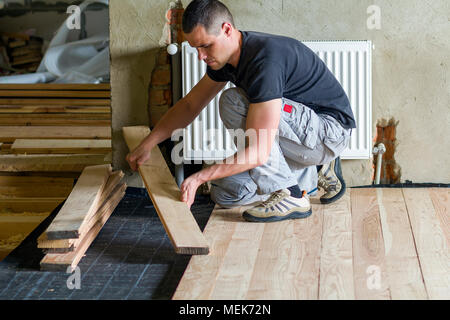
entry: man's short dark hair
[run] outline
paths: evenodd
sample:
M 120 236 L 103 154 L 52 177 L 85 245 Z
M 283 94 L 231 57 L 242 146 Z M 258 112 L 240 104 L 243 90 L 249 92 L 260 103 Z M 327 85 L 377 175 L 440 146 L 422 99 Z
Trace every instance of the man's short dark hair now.
M 224 22 L 229 22 L 234 27 L 233 17 L 227 7 L 219 1 L 215 0 L 192 0 L 187 7 L 183 15 L 182 23 L 183 31 L 186 33 L 191 33 L 194 28 L 198 25 L 202 25 L 209 34 L 218 35 Z

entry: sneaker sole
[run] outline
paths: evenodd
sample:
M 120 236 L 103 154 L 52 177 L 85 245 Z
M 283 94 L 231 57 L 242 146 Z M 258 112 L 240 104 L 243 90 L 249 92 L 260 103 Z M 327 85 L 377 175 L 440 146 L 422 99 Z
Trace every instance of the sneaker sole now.
M 312 213 L 312 208 L 308 211 L 304 212 L 294 211 L 289 214 L 285 216 L 273 216 L 265 218 L 263 218 L 255 217 L 245 212 L 242 215 L 245 220 L 251 222 L 274 222 L 286 220 L 291 219 L 300 219 L 309 217 Z

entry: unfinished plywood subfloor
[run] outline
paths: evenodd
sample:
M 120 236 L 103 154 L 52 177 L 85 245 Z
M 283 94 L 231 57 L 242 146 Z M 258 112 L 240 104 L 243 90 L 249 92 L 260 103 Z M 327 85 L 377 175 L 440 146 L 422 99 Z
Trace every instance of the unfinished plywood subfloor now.
M 309 218 L 265 224 L 244 222 L 241 214 L 246 208 L 226 209 L 215 208 L 204 231 L 205 237 L 209 243 L 211 251 L 209 255 L 192 257 L 174 295 L 173 299 L 343 299 L 450 299 L 450 264 L 449 243 L 450 239 L 449 210 L 450 189 L 439 188 L 421 189 L 393 189 L 349 189 L 342 199 L 330 205 L 321 205 L 316 197 L 312 199 L 313 213 Z

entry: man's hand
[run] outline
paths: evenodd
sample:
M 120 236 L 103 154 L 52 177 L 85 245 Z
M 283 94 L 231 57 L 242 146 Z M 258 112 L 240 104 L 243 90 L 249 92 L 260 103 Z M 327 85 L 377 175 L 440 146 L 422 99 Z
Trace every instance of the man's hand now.
M 150 150 L 147 145 L 142 145 L 141 143 L 136 149 L 131 152 L 127 154 L 126 159 L 130 166 L 133 171 L 137 170 L 139 166 L 146 162 L 150 157 Z
M 203 182 L 200 179 L 197 174 L 193 174 L 184 180 L 180 187 L 181 193 L 181 198 L 180 200 L 187 203 L 188 207 L 190 208 L 193 203 L 195 199 L 195 195 L 198 188 Z

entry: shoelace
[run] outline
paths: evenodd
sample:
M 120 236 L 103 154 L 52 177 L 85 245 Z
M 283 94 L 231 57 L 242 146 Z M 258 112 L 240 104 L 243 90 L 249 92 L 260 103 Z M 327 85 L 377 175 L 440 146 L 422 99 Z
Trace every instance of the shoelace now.
M 323 189 L 327 191 L 335 191 L 336 189 L 337 181 L 331 180 L 331 178 L 327 178 L 323 176 L 320 176 L 318 180 L 318 186 Z
M 271 207 L 275 204 L 279 202 L 285 195 L 285 193 L 281 192 L 275 192 L 265 201 L 260 204 L 266 208 L 269 207 Z

